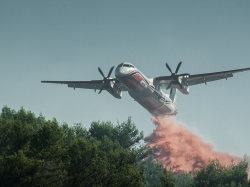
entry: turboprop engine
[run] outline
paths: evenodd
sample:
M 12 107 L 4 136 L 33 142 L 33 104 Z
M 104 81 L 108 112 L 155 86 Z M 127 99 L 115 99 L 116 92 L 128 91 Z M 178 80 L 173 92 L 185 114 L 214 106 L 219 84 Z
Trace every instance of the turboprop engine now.
M 106 90 L 112 95 L 116 98 L 121 99 L 122 97 L 122 93 L 121 89 L 116 86 L 115 84 L 115 80 L 111 79 L 110 76 L 114 68 L 114 65 L 110 70 L 107 77 L 106 78 L 100 67 L 98 67 L 98 70 L 103 77 L 103 85 L 98 93 L 99 94 L 103 91 L 101 90 Z
M 178 74 L 179 69 L 182 63 L 182 60 L 178 65 L 175 72 L 173 73 L 169 65 L 166 62 L 166 66 L 171 73 L 171 81 L 168 86 L 167 89 L 168 90 L 172 85 L 176 88 L 182 93 L 185 94 L 189 94 L 189 87 L 186 82 L 186 81 L 189 76 L 189 74 L 188 73 Z
M 178 81 L 176 84 L 174 80 L 173 85 L 173 86 L 178 89 L 181 93 L 185 94 L 189 94 L 189 86 L 186 84 L 185 79 L 187 79 L 183 77 L 179 77 L 178 80 Z

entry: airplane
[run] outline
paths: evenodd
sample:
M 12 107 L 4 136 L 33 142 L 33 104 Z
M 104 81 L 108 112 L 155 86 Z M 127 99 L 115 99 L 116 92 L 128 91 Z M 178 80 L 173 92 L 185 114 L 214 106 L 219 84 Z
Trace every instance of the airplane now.
M 176 104 L 177 94 L 177 90 L 184 94 L 189 95 L 189 86 L 205 83 L 222 79 L 225 79 L 233 77 L 233 74 L 236 73 L 250 70 L 250 68 L 238 69 L 234 70 L 192 75 L 187 73 L 178 74 L 179 69 L 182 63 L 183 62 L 179 62 L 174 73 L 167 62 L 166 66 L 172 75 L 168 76 L 161 76 L 153 78 L 148 78 L 137 69 L 133 64 L 126 62 L 123 63 L 119 64 L 115 70 L 115 78 L 110 77 L 114 68 L 114 66 L 109 70 L 108 76 L 105 76 L 100 67 L 97 68 L 104 80 L 78 81 L 40 81 L 43 83 L 48 83 L 67 84 L 71 88 L 79 88 L 90 89 L 99 90 L 98 95 L 104 90 L 108 91 L 113 97 L 120 99 L 122 98 L 122 91 L 128 91 L 129 95 L 142 106 L 149 111 L 152 115 L 156 116 L 171 115 L 176 115 L 178 112 Z M 170 95 L 166 94 L 162 91 L 163 89 L 170 90 Z

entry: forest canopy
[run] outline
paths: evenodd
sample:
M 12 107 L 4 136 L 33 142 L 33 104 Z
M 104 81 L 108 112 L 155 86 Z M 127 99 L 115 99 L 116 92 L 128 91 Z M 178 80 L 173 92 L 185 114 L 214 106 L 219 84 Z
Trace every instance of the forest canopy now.
M 114 125 L 108 121 L 104 122 L 96 121 L 92 122 L 88 130 L 82 123 L 76 123 L 72 125 L 65 123 L 59 124 L 55 118 L 48 120 L 41 114 L 37 116 L 33 113 L 22 108 L 16 111 L 6 106 L 4 106 L 0 115 L 0 186 L 66 186 L 94 186 L 98 187 L 105 186 L 166 186 L 177 186 L 181 187 L 188 186 L 195 186 L 199 187 L 210 186 L 250 186 L 250 182 L 247 178 L 248 163 L 244 160 L 237 164 L 233 163 L 228 167 L 221 165 L 217 159 L 210 160 L 208 166 L 202 168 L 196 173 L 182 173 L 177 176 L 171 171 L 171 168 L 165 169 L 160 161 L 153 158 L 152 149 L 146 149 L 145 145 L 140 142 L 144 137 L 143 132 L 138 130 L 130 117 L 124 122 Z

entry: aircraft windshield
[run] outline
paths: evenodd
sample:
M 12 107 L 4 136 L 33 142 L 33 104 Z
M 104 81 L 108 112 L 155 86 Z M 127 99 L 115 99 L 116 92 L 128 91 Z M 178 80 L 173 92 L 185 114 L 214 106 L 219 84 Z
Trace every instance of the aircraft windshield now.
M 134 68 L 136 67 L 130 64 L 126 64 L 122 63 L 118 65 L 117 68 L 122 67 L 130 67 Z
M 123 63 L 122 63 L 118 65 L 117 68 L 124 66 L 123 65 Z
M 123 67 L 131 67 L 136 68 L 132 65 L 128 64 L 123 64 Z

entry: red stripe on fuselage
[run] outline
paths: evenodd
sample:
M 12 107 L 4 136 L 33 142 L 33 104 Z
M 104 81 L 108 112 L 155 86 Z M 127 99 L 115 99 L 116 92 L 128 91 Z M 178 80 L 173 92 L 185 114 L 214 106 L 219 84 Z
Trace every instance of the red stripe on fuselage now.
M 128 76 L 137 71 L 138 70 L 134 70 L 132 71 L 125 76 Z
M 124 78 L 120 78 L 125 85 L 131 89 L 138 91 L 143 91 L 145 88 L 139 83 L 142 81 L 144 81 L 145 85 L 149 88 L 154 92 L 156 90 L 148 84 L 148 80 L 147 82 L 144 77 L 141 75 L 140 74 L 137 70 L 135 70 L 127 74 Z M 162 98 L 159 99 L 161 100 L 166 104 L 171 105 L 173 104 L 168 102 Z M 135 73 L 134 75 L 130 75 L 134 73 Z
M 153 88 L 149 85 L 147 80 L 140 74 L 138 70 L 133 70 L 133 71 L 127 74 L 126 77 L 126 78 L 130 77 L 131 74 L 135 73 L 137 73 L 131 76 L 134 77 L 135 81 L 140 83 L 142 80 L 144 81 L 147 86 L 148 87 L 153 91 L 155 91 L 154 88 Z
M 124 77 L 120 77 L 121 81 L 129 88 L 133 90 L 139 91 L 143 91 L 145 88 L 141 85 L 140 84 L 141 81 L 144 81 L 145 85 L 149 88 L 154 92 L 156 90 L 149 85 L 147 80 L 140 74 L 138 70 L 134 70 L 132 71 L 125 76 Z
M 140 82 L 143 81 L 146 83 L 144 84 L 147 84 L 144 79 L 138 72 L 137 73 L 135 69 L 134 71 L 130 72 L 127 76 L 118 78 L 128 87 L 128 88 L 133 90 L 142 91 L 143 89 L 142 84 L 141 86 Z M 134 73 L 136 74 L 133 74 Z M 132 74 L 134 75 L 131 75 Z
M 169 103 L 164 100 L 164 99 L 160 99 L 166 104 L 171 105 L 173 103 Z

